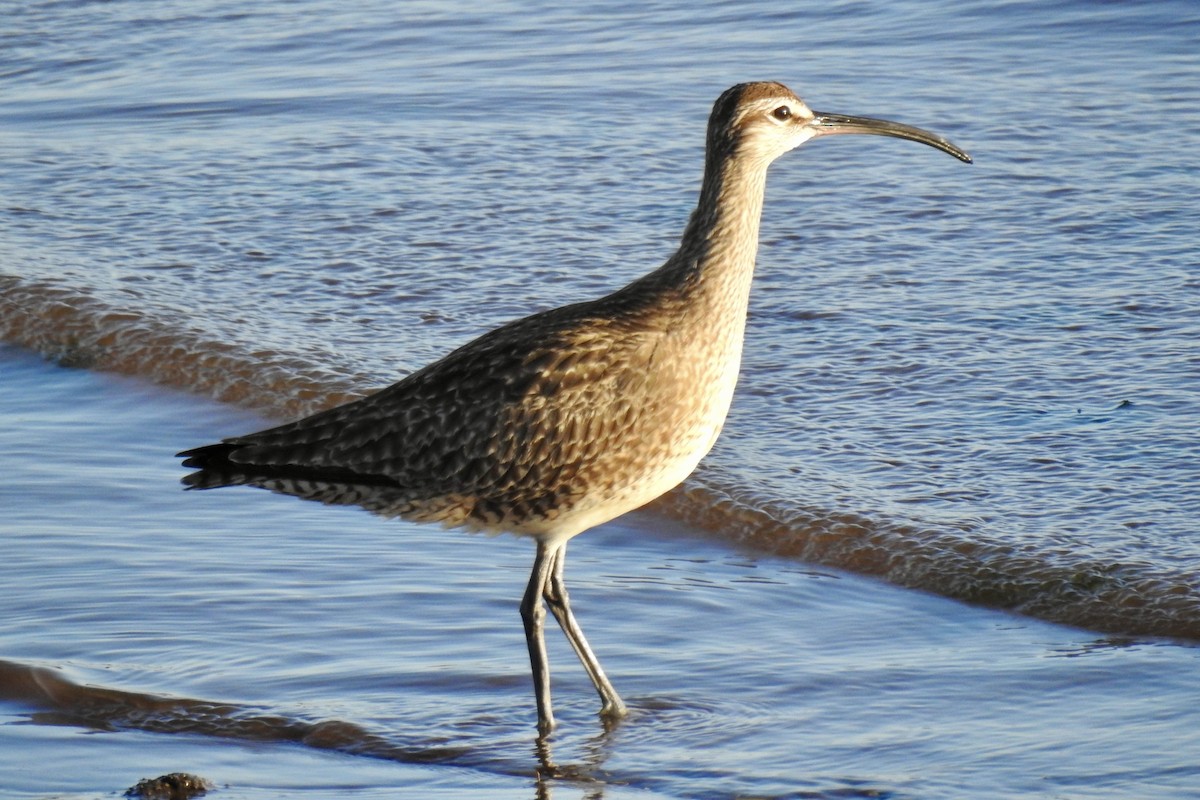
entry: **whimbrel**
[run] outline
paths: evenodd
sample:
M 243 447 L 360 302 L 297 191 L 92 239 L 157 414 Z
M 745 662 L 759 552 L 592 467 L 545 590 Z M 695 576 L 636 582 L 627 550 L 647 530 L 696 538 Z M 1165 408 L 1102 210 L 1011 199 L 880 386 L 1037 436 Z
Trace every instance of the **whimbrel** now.
M 495 329 L 379 392 L 289 424 L 183 452 L 184 465 L 199 470 L 182 479 L 192 489 L 247 484 L 332 504 L 359 504 L 381 514 L 530 536 L 537 543 L 533 570 L 520 606 L 532 668 L 540 734 L 553 729 L 549 672 L 543 633 L 546 606 L 556 618 L 600 696 L 602 716 L 619 717 L 627 710 L 586 641 L 571 609 L 564 580 L 566 545 L 575 535 L 645 504 L 680 483 L 711 448 L 725 420 L 738 374 L 768 166 L 778 157 L 813 138 L 834 134 L 874 134 L 920 141 L 970 163 L 969 155 L 943 138 L 922 129 L 882 120 L 813 111 L 783 84 L 762 81 L 733 86 L 717 99 L 708 122 L 706 158 L 699 200 L 676 252 L 661 267 L 608 296 L 536 314 Z

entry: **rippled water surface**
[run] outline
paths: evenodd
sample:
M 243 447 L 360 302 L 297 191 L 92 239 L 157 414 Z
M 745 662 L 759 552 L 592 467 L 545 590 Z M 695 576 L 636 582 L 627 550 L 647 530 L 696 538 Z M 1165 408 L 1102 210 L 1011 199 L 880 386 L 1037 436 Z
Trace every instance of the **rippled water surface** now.
M 6 349 L 0 371 L 5 560 L 0 687 L 7 687 L 0 781 L 28 795 L 116 790 L 113 761 L 156 770 L 155 750 L 229 767 L 231 791 L 275 793 L 291 774 L 310 786 L 396 787 L 398 763 L 429 778 L 429 791 L 530 794 L 532 708 L 515 605 L 531 555 L 527 542 L 473 538 L 245 492 L 179 494 L 171 453 L 265 423 L 248 413 L 146 388 L 161 382 L 277 417 L 297 414 L 387 383 L 507 319 L 618 288 L 669 255 L 696 198 L 708 106 L 732 82 L 769 78 L 787 82 L 818 109 L 893 118 L 939 131 L 975 155 L 972 167 L 911 143 L 850 136 L 810 143 L 772 167 L 742 381 L 723 438 L 689 483 L 645 514 L 597 530 L 571 546 L 580 617 L 637 712 L 629 724 L 602 736 L 568 652 L 554 652 L 565 724 L 557 755 L 588 778 L 550 787 L 583 794 L 842 796 L 1175 796 L 1197 781 L 1194 641 L 1200 638 L 1200 256 L 1200 11 L 1194 4 L 864 3 L 786 9 L 771 3 L 619 5 L 582 10 L 529 4 L 262 3 L 134 1 L 21 3 L 0 35 L 0 337 L 83 371 L 63 371 Z M 39 780 L 19 758 L 47 746 L 104 779 Z M 310 749 L 267 745 L 270 775 L 256 782 L 243 743 L 258 728 Z M 200 747 L 153 734 L 199 718 Z M 962 606 L 946 597 L 1020 613 L 1014 617 Z M 30 688 L 61 679 L 57 700 Z M 126 693 L 98 703 L 85 686 Z M 119 730 L 88 740 L 71 730 Z
M 560 729 L 540 753 L 532 741 L 535 717 L 517 608 L 533 550 L 526 540 L 472 536 L 246 490 L 179 495 L 167 450 L 215 429 L 264 423 L 244 412 L 97 373 L 50 366 L 25 353 L 0 349 L 0 448 L 27 466 L 2 486 L 6 546 L 0 602 L 0 797 L 104 797 L 145 777 L 181 770 L 207 777 L 228 797 L 328 796 L 649 797 L 1180 797 L 1200 780 L 1200 743 L 1193 704 L 1198 652 L 1194 647 L 1098 637 L 783 559 L 764 557 L 642 515 L 602 527 L 573 543 L 569 576 L 580 617 L 632 710 L 625 723 L 605 731 L 588 681 L 559 637 L 550 638 Z

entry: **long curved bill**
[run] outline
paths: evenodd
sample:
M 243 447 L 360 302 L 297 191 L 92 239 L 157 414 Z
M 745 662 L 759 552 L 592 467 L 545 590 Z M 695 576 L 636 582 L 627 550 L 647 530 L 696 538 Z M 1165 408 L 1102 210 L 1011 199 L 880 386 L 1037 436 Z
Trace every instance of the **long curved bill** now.
M 814 119 L 809 123 L 816 132 L 816 136 L 840 134 L 867 134 L 887 136 L 915 141 L 934 147 L 953 156 L 966 163 L 972 163 L 972 157 L 961 149 L 941 136 L 917 127 L 880 119 L 827 113 L 814 111 Z

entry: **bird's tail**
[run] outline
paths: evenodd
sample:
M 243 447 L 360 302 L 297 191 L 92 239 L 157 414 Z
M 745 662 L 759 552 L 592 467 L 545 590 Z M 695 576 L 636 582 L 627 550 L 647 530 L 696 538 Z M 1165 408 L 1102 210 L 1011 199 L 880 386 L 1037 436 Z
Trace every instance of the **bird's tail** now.
M 250 479 L 245 467 L 232 462 L 229 455 L 236 447 L 228 443 L 221 443 L 196 448 L 180 452 L 177 456 L 185 459 L 181 465 L 198 470 L 181 478 L 181 482 L 189 489 L 207 489 L 246 484 Z

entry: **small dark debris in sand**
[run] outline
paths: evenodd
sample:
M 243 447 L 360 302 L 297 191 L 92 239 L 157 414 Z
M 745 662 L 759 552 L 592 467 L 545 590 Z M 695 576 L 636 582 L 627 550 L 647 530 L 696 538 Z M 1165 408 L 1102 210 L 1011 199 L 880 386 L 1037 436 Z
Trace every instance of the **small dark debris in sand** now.
M 185 773 L 171 773 L 152 779 L 144 779 L 124 792 L 124 796 L 141 800 L 185 800 L 205 794 L 213 786 L 210 782 L 201 777 Z

